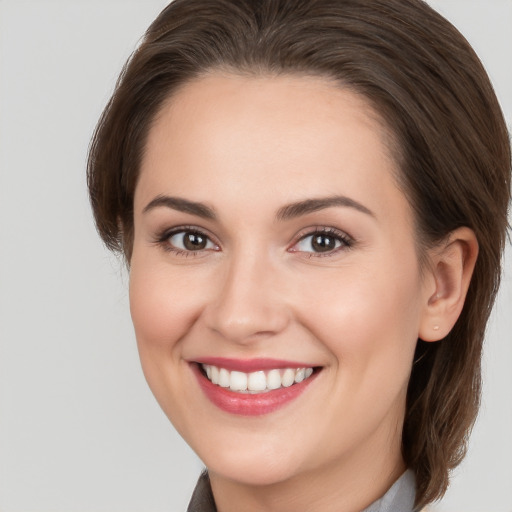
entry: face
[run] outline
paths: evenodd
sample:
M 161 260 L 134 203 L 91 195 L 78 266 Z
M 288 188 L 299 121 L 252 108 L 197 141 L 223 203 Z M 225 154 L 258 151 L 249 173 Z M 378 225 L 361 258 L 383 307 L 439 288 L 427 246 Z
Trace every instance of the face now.
M 307 474 L 374 466 L 389 473 L 403 466 L 400 448 L 407 385 L 427 293 L 419 270 L 410 205 L 395 183 L 397 168 L 386 147 L 383 125 L 362 98 L 324 79 L 307 77 L 244 77 L 219 73 L 207 75 L 183 87 L 163 106 L 150 131 L 134 200 L 134 240 L 130 280 L 131 311 L 144 373 L 157 400 L 179 432 L 205 462 L 211 473 L 249 484 L 271 484 Z

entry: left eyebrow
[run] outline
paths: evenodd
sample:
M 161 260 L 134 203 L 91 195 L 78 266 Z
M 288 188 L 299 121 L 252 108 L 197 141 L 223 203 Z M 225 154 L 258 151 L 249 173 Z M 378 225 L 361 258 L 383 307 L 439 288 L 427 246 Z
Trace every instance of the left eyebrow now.
M 206 219 L 215 219 L 216 217 L 214 210 L 208 206 L 202 203 L 188 200 L 183 198 L 167 196 L 165 195 L 159 195 L 148 203 L 143 210 L 144 214 L 158 207 L 164 207 L 191 214 Z
M 311 213 L 328 208 L 335 207 L 346 207 L 351 208 L 375 218 L 375 214 L 369 209 L 360 203 L 346 196 L 331 196 L 324 198 L 313 198 L 293 203 L 285 206 L 279 209 L 276 215 L 277 220 L 287 220 Z

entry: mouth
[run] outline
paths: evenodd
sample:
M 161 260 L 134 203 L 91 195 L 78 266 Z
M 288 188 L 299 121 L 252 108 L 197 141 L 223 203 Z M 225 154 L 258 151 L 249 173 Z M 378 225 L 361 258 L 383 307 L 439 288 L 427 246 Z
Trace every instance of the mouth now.
M 221 358 L 211 358 L 207 360 L 192 362 L 191 367 L 203 392 L 213 405 L 230 414 L 249 416 L 263 415 L 274 411 L 297 399 L 309 386 L 316 378 L 323 368 L 316 366 L 308 366 L 303 363 L 286 362 L 267 359 L 256 359 L 248 361 L 244 361 Z
M 218 366 L 206 364 L 200 365 L 203 374 L 210 382 L 222 388 L 225 388 L 237 393 L 250 394 L 266 393 L 272 391 L 284 388 L 288 388 L 296 384 L 298 384 L 311 377 L 314 372 L 314 367 L 290 368 L 277 368 L 269 370 L 261 370 L 248 373 L 240 371 L 230 370 Z

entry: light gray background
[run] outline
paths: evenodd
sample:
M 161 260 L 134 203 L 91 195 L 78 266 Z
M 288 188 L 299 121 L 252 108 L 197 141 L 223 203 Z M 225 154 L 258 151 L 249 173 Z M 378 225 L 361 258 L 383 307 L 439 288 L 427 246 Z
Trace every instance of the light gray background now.
M 88 141 L 96 121 L 112 89 L 119 70 L 149 23 L 167 2 L 163 0 L 0 0 L 0 512 L 178 512 L 185 509 L 201 465 L 168 423 L 147 388 L 141 372 L 129 318 L 126 275 L 120 262 L 106 252 L 95 233 L 87 200 L 84 169 Z M 490 328 L 485 353 L 485 390 L 482 412 L 472 438 L 469 456 L 457 472 L 447 497 L 433 509 L 440 512 L 512 512 L 512 255 L 509 247 L 506 263 L 507 271 Z M 431 0 L 434 5 L 460 28 L 481 56 L 490 73 L 510 124 L 512 117 L 512 0 Z

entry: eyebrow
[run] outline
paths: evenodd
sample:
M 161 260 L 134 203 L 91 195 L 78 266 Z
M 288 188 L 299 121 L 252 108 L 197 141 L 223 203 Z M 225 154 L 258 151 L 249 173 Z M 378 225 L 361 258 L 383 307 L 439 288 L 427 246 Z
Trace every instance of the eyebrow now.
M 371 216 L 375 218 L 375 214 L 369 209 L 360 203 L 348 197 L 336 195 L 323 198 L 314 198 L 289 204 L 279 209 L 276 216 L 277 220 L 287 220 L 328 208 L 335 207 L 347 207 L 352 208 L 358 211 Z
M 158 207 L 165 207 L 197 216 L 202 218 L 215 220 L 216 216 L 214 210 L 202 203 L 191 201 L 181 198 L 162 195 L 159 195 L 147 204 L 143 211 L 144 214 Z
M 362 204 L 348 197 L 336 195 L 323 198 L 313 198 L 289 204 L 279 209 L 276 215 L 276 219 L 282 221 L 287 220 L 328 208 L 335 207 L 349 207 L 373 217 L 375 217 L 374 213 Z M 173 197 L 164 195 L 159 195 L 147 204 L 143 211 L 145 213 L 159 207 L 164 207 L 191 214 L 203 218 L 212 220 L 216 219 L 215 211 L 204 203 L 196 202 L 177 197 Z

